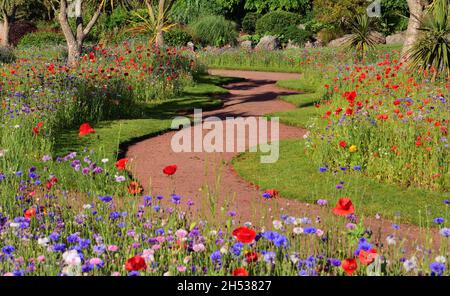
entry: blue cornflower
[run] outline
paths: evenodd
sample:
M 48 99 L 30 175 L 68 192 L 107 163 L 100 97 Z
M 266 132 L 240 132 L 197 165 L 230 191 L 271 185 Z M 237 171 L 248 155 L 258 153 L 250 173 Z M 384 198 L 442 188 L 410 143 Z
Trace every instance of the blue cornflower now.
M 321 172 L 325 172 L 329 169 L 326 167 L 320 167 L 319 170 Z
M 150 196 L 144 196 L 144 202 L 145 206 L 149 206 L 151 205 L 152 197 Z
M 267 252 L 264 252 L 263 254 L 264 260 L 268 263 L 274 264 L 276 259 L 276 253 L 271 251 Z
M 91 271 L 94 267 L 95 266 L 89 263 L 84 263 L 86 264 L 82 265 L 82 271 L 83 273 L 87 273 Z
M 165 232 L 163 228 L 160 228 L 158 229 L 154 232 L 158 235 L 163 235 Z
M 271 194 L 270 194 L 266 192 L 265 191 L 262 195 L 263 198 L 270 199 L 272 197 Z
M 113 197 L 111 196 L 99 196 L 99 199 L 103 202 L 107 203 L 111 201 L 112 201 Z
M 56 243 L 58 244 L 54 244 L 53 247 L 53 251 L 56 252 L 64 252 L 66 248 L 66 245 L 63 243 Z
M 337 267 L 341 266 L 341 261 L 338 259 L 333 258 L 329 258 L 328 261 L 332 266 Z
M 360 166 L 355 166 L 354 165 L 353 170 L 357 171 L 361 171 L 362 169 L 362 167 Z
M 171 198 L 172 203 L 177 204 L 179 204 L 181 199 L 181 196 L 174 194 L 173 195 L 172 193 Z
M 140 275 L 139 271 L 132 271 L 128 273 L 128 276 L 140 276 Z
M 304 233 L 311 234 L 315 234 L 317 230 L 315 227 L 305 227 L 304 229 Z
M 219 250 L 217 250 L 213 252 L 210 256 L 211 260 L 212 260 L 213 264 L 216 264 L 221 262 L 221 254 Z
M 59 240 L 60 236 L 60 234 L 56 232 L 53 232 L 53 233 L 49 235 L 49 239 L 53 241 L 55 241 Z
M 400 228 L 401 227 L 397 224 L 392 224 L 392 228 L 395 230 L 399 230 Z
M 280 234 L 279 233 L 278 237 L 273 240 L 273 244 L 274 243 L 276 247 L 286 247 L 288 245 L 288 241 L 287 237 Z
M 0 173 L 0 181 L 2 181 L 6 179 L 6 177 L 4 173 Z
M 432 277 L 433 276 L 441 276 L 445 270 L 445 264 L 443 263 L 438 262 L 434 262 L 432 263 L 431 263 L 429 267 L 430 267 Z
M 441 236 L 449 238 L 447 237 L 450 237 L 450 228 L 442 228 L 440 231 Z
M 105 252 L 106 248 L 104 245 L 98 245 L 94 246 L 94 252 L 97 254 L 101 254 Z
M 67 242 L 70 243 L 74 243 L 78 242 L 79 239 L 78 234 L 79 233 L 75 233 L 70 235 L 67 237 Z
M 121 215 L 117 212 L 111 212 L 109 216 L 110 219 L 113 220 L 118 219 L 120 216 Z
M 84 239 L 80 238 L 78 241 L 78 243 L 81 249 L 85 249 L 89 247 L 90 243 L 90 240 L 88 239 Z
M 450 205 L 450 200 L 444 200 L 444 204 L 449 205 Z M 1 181 L 1 176 L 0 179 Z
M 152 208 L 157 212 L 162 208 L 158 205 L 156 205 Z
M 244 246 L 244 244 L 240 242 L 238 242 L 236 243 L 230 247 L 230 249 L 231 253 L 232 253 L 236 256 L 240 256 L 241 254 L 242 249 Z
M 2 248 L 2 253 L 9 256 L 10 255 L 14 252 L 15 248 L 13 247 L 15 246 L 9 245 L 6 246 Z
M 437 217 L 439 218 L 434 218 L 433 222 L 437 224 L 441 224 L 444 223 L 445 219 L 442 217 Z

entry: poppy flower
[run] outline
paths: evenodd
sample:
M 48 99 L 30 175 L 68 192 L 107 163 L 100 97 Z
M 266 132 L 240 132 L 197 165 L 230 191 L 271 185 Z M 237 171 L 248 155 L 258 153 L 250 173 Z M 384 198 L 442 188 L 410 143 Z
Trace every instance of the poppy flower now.
M 31 219 L 31 218 L 36 216 L 36 209 L 34 208 L 29 208 L 31 209 L 27 209 L 24 214 L 24 217 L 27 219 Z
M 354 213 L 354 207 L 351 200 L 349 198 L 345 197 L 339 199 L 335 207 L 332 211 L 335 214 L 341 216 L 347 216 Z
M 240 227 L 236 229 L 235 229 L 232 234 L 239 241 L 243 243 L 249 243 L 253 242 L 256 236 L 256 232 L 252 229 L 245 227 Z
M 343 268 L 347 275 L 351 275 L 356 271 L 357 267 L 357 263 L 356 259 L 346 259 L 342 261 L 341 266 Z
M 128 158 L 123 158 L 119 160 L 115 163 L 116 168 L 119 170 L 121 170 L 125 169 L 126 165 L 128 161 Z
M 79 136 L 83 136 L 90 133 L 96 133 L 96 131 L 88 124 L 90 123 L 85 123 L 81 124 L 81 125 L 79 129 Z
M 342 140 L 342 141 L 339 142 L 339 146 L 343 148 L 346 148 L 347 147 L 347 143 L 346 142 Z
M 377 250 L 372 248 L 368 251 L 360 250 L 359 255 L 359 259 L 362 265 L 370 265 L 376 258 L 377 254 Z
M 127 271 L 133 271 L 146 270 L 147 268 L 147 266 L 144 258 L 140 256 L 134 256 L 126 261 L 125 267 Z
M 143 191 L 143 189 L 138 182 L 134 181 L 132 181 L 128 187 L 128 191 L 129 193 L 134 195 L 139 194 Z
M 177 165 L 170 165 L 166 166 L 163 170 L 163 173 L 170 176 L 171 175 L 175 174 L 175 173 L 177 169 Z
M 253 252 L 249 252 L 245 255 L 247 263 L 256 262 L 257 262 L 258 258 L 258 254 L 257 253 L 252 251 Z
M 240 268 L 236 268 L 232 273 L 233 276 L 248 276 L 248 273 L 246 269 L 242 267 L 238 267 Z

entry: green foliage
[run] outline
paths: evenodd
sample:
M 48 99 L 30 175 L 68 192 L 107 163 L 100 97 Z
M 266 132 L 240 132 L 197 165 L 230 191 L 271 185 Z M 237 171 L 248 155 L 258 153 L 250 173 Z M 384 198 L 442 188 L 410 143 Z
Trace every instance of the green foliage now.
M 365 13 L 366 9 L 369 4 L 366 0 L 313 0 L 313 10 L 317 20 L 324 23 L 328 23 L 333 24 L 337 26 L 341 25 L 348 21 L 354 17 L 354 15 L 359 15 Z
M 372 23 L 367 14 L 363 14 L 357 16 L 350 24 L 352 32 L 348 39 L 347 44 L 350 48 L 356 49 L 357 52 L 360 59 L 364 59 L 366 52 L 370 49 L 374 48 L 375 44 L 375 41 L 373 36 L 371 30 Z
M 290 41 L 297 45 L 304 45 L 307 41 L 311 41 L 313 38 L 313 33 L 310 31 L 302 29 L 300 29 L 296 26 L 288 26 L 284 32 L 282 39 Z
M 170 14 L 170 19 L 175 22 L 183 24 L 188 24 L 192 23 L 202 17 L 206 15 L 223 15 L 223 7 L 217 4 L 217 1 L 213 0 L 178 0 L 176 4 L 173 7 Z
M 259 12 L 276 11 L 282 11 L 280 10 L 289 11 L 294 11 L 299 13 L 304 14 L 311 9 L 312 0 L 246 0 L 245 8 L 249 10 L 255 10 Z
M 237 33 L 236 28 L 236 24 L 232 22 L 227 20 L 222 16 L 206 16 L 193 23 L 190 27 L 194 36 L 194 38 L 204 46 L 210 45 L 219 47 L 228 44 L 232 45 L 236 44 Z
M 0 63 L 10 63 L 14 62 L 16 58 L 12 49 L 8 47 L 0 47 Z
M 26 35 L 19 41 L 17 48 L 37 47 L 46 47 L 64 44 L 65 40 L 64 36 L 62 34 L 53 32 L 33 32 Z
M 184 30 L 180 28 L 173 28 L 164 34 L 164 38 L 167 45 L 176 47 L 180 47 L 184 46 L 193 39 L 191 35 L 189 33 Z
M 409 13 L 407 2 L 404 0 L 381 0 L 381 29 L 380 31 L 387 35 L 391 34 L 398 31 L 402 31 L 406 30 L 408 21 Z
M 267 34 L 277 36 L 283 36 L 287 28 L 296 25 L 300 24 L 301 20 L 300 16 L 294 13 L 287 12 L 283 11 L 274 11 L 276 12 L 271 12 L 265 15 L 259 19 L 256 23 L 256 32 L 260 34 Z
M 450 25 L 449 8 L 450 6 L 448 0 L 435 0 L 434 5 L 427 13 L 424 20 L 422 20 L 420 30 L 423 31 L 423 35 L 416 43 L 408 54 L 411 60 L 411 66 L 424 69 L 435 68 L 435 77 L 439 75 L 446 77 L 450 76 Z
M 256 24 L 257 20 L 261 17 L 261 14 L 252 12 L 246 14 L 242 21 L 242 29 L 245 33 L 252 34 L 255 32 L 256 28 Z

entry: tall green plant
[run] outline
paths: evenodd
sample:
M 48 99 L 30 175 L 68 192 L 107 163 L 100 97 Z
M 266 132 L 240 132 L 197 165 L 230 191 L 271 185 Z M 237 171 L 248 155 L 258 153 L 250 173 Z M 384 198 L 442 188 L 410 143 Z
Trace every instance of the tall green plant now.
M 348 38 L 346 42 L 347 46 L 356 50 L 359 58 L 363 61 L 368 50 L 374 47 L 376 43 L 374 34 L 371 30 L 372 23 L 366 13 L 362 15 L 358 15 L 351 23 L 350 21 L 350 26 L 352 33 Z
M 434 73 L 433 79 L 440 75 L 450 76 L 450 25 L 449 10 L 450 6 L 448 0 L 435 0 L 433 4 L 426 13 L 424 19 L 420 20 L 420 25 L 419 30 L 423 33 L 417 42 L 413 46 L 409 52 L 410 66 L 416 68 L 428 69 L 433 67 L 436 71 Z

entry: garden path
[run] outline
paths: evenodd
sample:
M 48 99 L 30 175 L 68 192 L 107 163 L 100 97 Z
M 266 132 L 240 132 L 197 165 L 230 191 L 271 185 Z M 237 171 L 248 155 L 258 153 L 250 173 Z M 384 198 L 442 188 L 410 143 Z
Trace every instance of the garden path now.
M 260 223 L 267 224 L 272 219 L 279 219 L 280 213 L 287 213 L 300 217 L 305 216 L 314 217 L 321 214 L 322 209 L 315 205 L 303 203 L 295 200 L 279 198 L 268 200 L 261 197 L 262 191 L 240 178 L 233 169 L 230 160 L 239 153 L 225 152 L 188 152 L 176 153 L 172 151 L 171 140 L 177 131 L 172 131 L 137 143 L 129 147 L 127 155 L 131 160 L 131 173 L 143 186 L 146 193 L 165 196 L 166 201 L 171 193 L 175 192 L 182 197 L 181 202 L 185 205 L 188 200 L 194 201 L 194 205 L 190 207 L 193 213 L 200 213 L 204 215 L 211 213 L 208 203 L 208 199 L 216 200 L 218 208 L 227 204 L 230 210 L 236 211 L 236 221 L 241 224 L 247 221 L 252 221 L 254 225 Z M 215 75 L 246 78 L 244 81 L 232 83 L 224 86 L 230 93 L 220 96 L 225 104 L 220 109 L 203 113 L 203 119 L 210 116 L 217 116 L 223 126 L 226 116 L 234 117 L 239 116 L 247 117 L 252 116 L 259 117 L 267 113 L 295 109 L 294 105 L 277 99 L 277 97 L 297 93 L 276 86 L 276 81 L 298 78 L 300 74 L 225 70 L 209 70 L 210 74 Z M 381 231 L 380 236 L 384 244 L 386 235 L 392 233 L 391 222 L 384 219 L 366 218 L 365 223 L 372 228 L 375 233 Z M 301 138 L 307 130 L 280 124 L 279 129 L 280 139 L 288 139 Z M 421 230 L 415 225 L 401 225 L 403 238 L 417 238 Z M 178 167 L 176 174 L 171 177 L 165 176 L 162 171 L 163 167 L 175 163 Z M 194 127 L 182 129 L 183 133 L 194 135 Z M 248 140 L 249 136 L 247 132 L 241 140 Z M 238 140 L 237 134 L 234 140 Z

